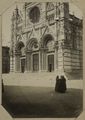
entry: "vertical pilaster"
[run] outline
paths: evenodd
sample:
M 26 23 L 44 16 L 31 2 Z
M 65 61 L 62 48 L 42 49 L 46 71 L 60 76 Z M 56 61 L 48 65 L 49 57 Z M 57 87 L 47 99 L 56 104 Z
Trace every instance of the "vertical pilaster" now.
M 46 64 L 47 66 L 46 61 L 46 56 L 47 58 L 46 53 L 46 49 L 45 51 L 44 49 L 42 54 L 43 58 L 41 59 L 43 59 L 43 63 L 42 68 L 43 66 L 43 71 L 46 71 Z
M 41 54 L 42 58 L 42 65 L 41 63 L 42 66 L 41 67 L 43 72 L 44 68 L 44 51 L 42 49 L 42 56 Z
M 21 61 L 20 60 L 20 55 L 16 54 L 15 57 L 15 72 L 20 72 L 21 71 L 20 66 Z
M 41 50 L 41 70 L 43 70 L 43 50 Z
M 41 72 L 41 51 L 39 51 L 39 72 Z
M 33 70 L 33 57 L 32 52 L 29 52 L 29 71 L 32 72 Z
M 10 57 L 10 72 L 13 72 L 13 63 L 12 60 L 13 62 L 13 57 L 11 55 Z
M 58 70 L 57 69 L 57 51 L 55 47 L 54 56 L 54 71 Z
M 28 59 L 27 58 L 27 52 L 26 54 L 25 65 L 25 72 L 27 72 L 28 68 L 27 63 Z
M 10 55 L 10 72 L 15 72 L 15 60 L 14 56 Z
M 47 52 L 46 55 L 46 71 L 48 71 L 48 61 Z

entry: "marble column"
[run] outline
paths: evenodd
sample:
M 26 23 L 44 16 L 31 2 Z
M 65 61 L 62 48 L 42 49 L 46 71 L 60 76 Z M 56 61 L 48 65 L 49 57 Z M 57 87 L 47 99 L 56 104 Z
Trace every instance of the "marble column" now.
M 10 72 L 15 72 L 15 68 L 14 70 L 15 66 L 14 68 L 15 65 L 15 61 L 14 56 L 10 55 Z
M 58 50 L 59 49 L 55 48 L 55 52 L 54 59 L 54 66 L 55 68 L 54 67 L 55 71 L 58 69 Z
M 16 54 L 15 57 L 15 72 L 21 72 L 21 68 L 20 63 L 21 63 L 20 58 L 20 54 Z
M 10 49 L 10 72 L 15 72 L 16 71 L 15 68 L 15 51 L 12 47 L 12 49 Z
M 39 73 L 41 70 L 41 52 L 39 50 Z
M 46 59 L 47 61 L 46 57 L 47 58 L 46 52 L 47 54 L 46 50 L 43 50 L 42 55 L 42 61 L 43 59 L 42 64 L 42 69 L 43 71 L 47 71 L 46 67 L 47 69 L 46 65 L 47 66 L 46 62 L 47 64 Z

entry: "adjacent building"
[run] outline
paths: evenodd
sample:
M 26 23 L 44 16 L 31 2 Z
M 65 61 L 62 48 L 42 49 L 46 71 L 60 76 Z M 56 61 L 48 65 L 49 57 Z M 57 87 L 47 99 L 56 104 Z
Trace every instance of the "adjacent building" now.
M 15 10 L 14 11 L 12 17 L 12 24 L 11 28 L 12 34 L 11 38 L 10 57 L 10 72 L 38 72 L 56 72 L 56 74 L 62 74 L 62 73 L 68 77 L 68 78 L 72 77 L 72 79 L 75 79 L 76 77 L 81 78 L 82 76 L 82 68 L 83 60 L 82 62 L 83 50 L 83 40 L 82 36 L 83 32 L 83 23 L 82 19 L 78 18 L 74 14 L 70 14 L 69 9 L 69 3 L 67 2 L 51 2 L 39 3 L 31 2 L 29 3 L 25 3 L 22 11 L 19 10 L 17 6 Z
M 2 73 L 9 73 L 10 71 L 10 56 L 9 52 L 10 48 L 6 46 L 3 46 L 2 49 Z

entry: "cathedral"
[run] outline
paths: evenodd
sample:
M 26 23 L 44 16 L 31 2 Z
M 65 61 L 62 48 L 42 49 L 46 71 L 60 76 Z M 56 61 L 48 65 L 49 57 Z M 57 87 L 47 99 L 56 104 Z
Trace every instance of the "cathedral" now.
M 75 16 L 75 14 L 70 14 L 69 9 L 69 3 L 67 2 L 48 2 L 42 3 L 32 2 L 28 3 L 26 2 L 23 6 L 23 8 L 21 12 L 17 6 L 13 13 L 11 20 L 11 36 L 10 57 L 10 72 L 19 72 L 23 73 L 36 72 L 54 72 L 57 74 L 62 74 L 62 73 L 68 77 L 68 78 L 73 77 L 73 79 L 77 78 L 75 77 L 82 78 L 83 70 L 83 37 L 82 39 L 83 33 L 83 20 Z

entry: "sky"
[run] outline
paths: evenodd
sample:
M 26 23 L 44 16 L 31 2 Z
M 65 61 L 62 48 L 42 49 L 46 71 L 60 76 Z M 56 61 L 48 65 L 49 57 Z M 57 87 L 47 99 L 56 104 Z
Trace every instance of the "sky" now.
M 2 16 L 2 46 L 9 46 L 10 48 L 11 38 L 11 19 L 13 12 L 16 7 L 16 4 L 13 5 L 4 12 Z M 69 4 L 70 13 L 73 14 L 74 12 L 74 15 L 80 18 L 82 18 L 83 15 L 82 14 L 81 10 L 76 6 L 72 3 Z M 23 3 L 18 3 L 20 4 L 17 3 L 18 8 L 21 10 L 23 5 Z
M 16 5 L 15 3 L 14 5 L 13 5 L 4 12 L 2 16 L 2 46 L 9 46 L 10 48 L 11 36 L 11 27 L 12 21 L 11 20 L 13 13 L 14 9 L 15 11 Z M 21 10 L 23 5 L 23 3 L 18 3 L 20 4 L 17 3 L 18 8 Z

